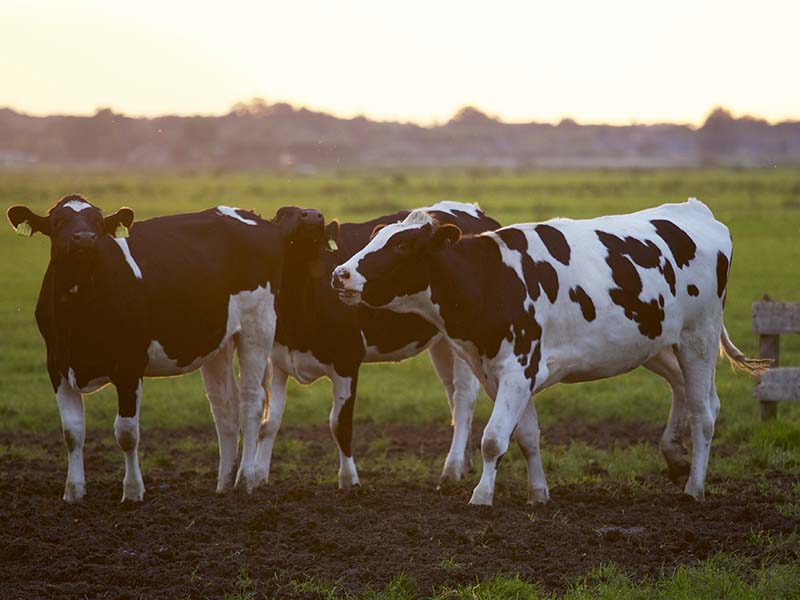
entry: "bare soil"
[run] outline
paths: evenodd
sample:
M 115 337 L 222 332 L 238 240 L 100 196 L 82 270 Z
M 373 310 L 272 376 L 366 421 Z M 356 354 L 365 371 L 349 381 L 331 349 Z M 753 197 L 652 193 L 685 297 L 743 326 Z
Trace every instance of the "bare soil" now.
M 249 497 L 243 494 L 214 495 L 215 457 L 206 450 L 173 448 L 176 439 L 208 445 L 212 431 L 143 431 L 143 455 L 166 456 L 147 465 L 144 474 L 147 493 L 142 505 L 120 505 L 123 457 L 116 450 L 112 434 L 90 433 L 86 447 L 88 493 L 84 503 L 69 506 L 60 500 L 67 462 L 60 434 L 1 434 L 0 446 L 37 451 L 41 458 L 24 460 L 7 451 L 0 459 L 0 595 L 4 598 L 219 598 L 233 591 L 242 568 L 248 570 L 258 596 L 305 597 L 288 582 L 312 577 L 352 592 L 381 587 L 401 572 L 413 577 L 421 593 L 443 585 L 455 586 L 500 574 L 517 574 L 550 590 L 560 589 L 595 566 L 612 561 L 637 577 L 656 576 L 722 551 L 735 553 L 755 564 L 798 561 L 800 549 L 790 545 L 754 544 L 753 531 L 785 536 L 800 529 L 800 519 L 781 516 L 776 507 L 790 498 L 793 481 L 776 473 L 762 473 L 729 485 L 712 478 L 725 493 L 711 494 L 704 504 L 687 499 L 665 479 L 647 481 L 647 486 L 609 483 L 555 486 L 550 504 L 535 508 L 525 505 L 524 482 L 501 477 L 493 509 L 470 507 L 467 502 L 478 473 L 472 472 L 462 484 L 437 492 L 435 477 L 403 482 L 388 472 L 361 470 L 362 488 L 346 493 L 334 489 L 330 434 L 322 427 L 288 429 L 279 436 L 303 440 L 302 461 L 280 452 L 275 455 L 272 483 Z M 406 456 L 443 459 L 451 431 L 446 427 L 358 425 L 355 456 L 368 454 L 369 442 L 381 436 L 389 441 L 383 450 L 389 460 Z M 601 447 L 657 442 L 659 429 L 649 425 L 556 426 L 544 431 L 548 445 L 578 440 Z

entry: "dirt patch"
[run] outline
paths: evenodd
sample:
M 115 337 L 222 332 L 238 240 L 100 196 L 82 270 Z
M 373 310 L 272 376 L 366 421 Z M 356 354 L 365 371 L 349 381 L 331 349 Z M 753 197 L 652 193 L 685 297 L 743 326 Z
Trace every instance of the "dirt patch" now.
M 444 493 L 435 491 L 436 480 L 400 481 L 385 473 L 371 472 L 360 490 L 344 494 L 318 479 L 329 478 L 334 465 L 315 460 L 316 451 L 330 451 L 330 433 L 320 427 L 282 431 L 282 435 L 306 441 L 302 461 L 277 453 L 272 484 L 250 496 L 213 494 L 216 461 L 208 450 L 171 450 L 162 464 L 157 461 L 145 470 L 146 501 L 140 506 L 120 505 L 122 461 L 111 435 L 92 434 L 86 444 L 88 495 L 83 504 L 70 507 L 59 500 L 67 464 L 59 434 L 0 436 L 0 445 L 31 450 L 32 461 L 10 453 L 0 460 L 0 583 L 3 597 L 218 598 L 232 591 L 239 571 L 247 568 L 258 592 L 287 598 L 299 594 L 288 582 L 314 577 L 352 591 L 380 587 L 402 571 L 414 578 L 421 593 L 435 586 L 466 583 L 501 573 L 516 573 L 549 589 L 559 589 L 594 566 L 612 561 L 638 576 L 655 575 L 725 550 L 761 562 L 800 560 L 800 550 L 792 544 L 756 544 L 752 532 L 765 531 L 775 540 L 800 530 L 800 520 L 782 516 L 775 506 L 789 499 L 792 482 L 775 474 L 722 487 L 736 491 L 712 496 L 703 505 L 688 500 L 666 481 L 649 481 L 646 489 L 614 483 L 555 487 L 547 507 L 527 507 L 523 482 L 500 478 L 494 509 L 473 508 L 467 504 L 477 474 Z M 356 453 L 362 457 L 377 436 L 390 440 L 384 449 L 390 457 L 443 457 L 451 433 L 447 427 L 360 426 Z M 205 447 L 214 435 L 209 431 L 150 431 L 144 432 L 143 455 L 156 454 L 181 438 Z M 612 440 L 617 444 L 657 441 L 658 428 L 596 426 L 583 441 Z M 558 438 L 553 430 L 545 432 L 549 443 Z M 581 439 L 572 429 L 566 439 Z M 773 485 L 765 492 L 764 478 Z

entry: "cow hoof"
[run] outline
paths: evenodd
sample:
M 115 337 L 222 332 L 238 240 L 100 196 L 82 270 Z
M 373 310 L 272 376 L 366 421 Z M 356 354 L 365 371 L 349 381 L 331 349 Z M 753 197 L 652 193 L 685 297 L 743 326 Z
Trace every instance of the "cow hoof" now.
M 485 490 L 478 486 L 473 491 L 472 497 L 469 502 L 470 505 L 479 506 L 492 506 L 493 500 L 493 494 L 491 491 Z
M 357 473 L 353 472 L 354 473 L 339 473 L 338 480 L 338 486 L 340 490 L 346 490 L 350 488 L 360 486 L 360 482 Z
M 684 492 L 684 494 L 692 498 L 698 502 L 704 502 L 705 498 L 704 487 L 697 490 L 691 490 L 688 485 Z
M 219 476 L 216 488 L 216 493 L 221 494 L 229 492 L 233 489 L 234 481 L 234 477 L 233 473 L 230 473 L 226 475 Z
M 687 483 L 690 472 L 691 466 L 688 461 L 682 461 L 684 462 L 675 463 L 668 465 L 667 476 L 672 483 L 680 487 L 684 487 Z
M 255 474 L 255 486 L 258 487 L 262 485 L 267 485 L 269 482 L 269 473 L 257 470 Z
M 63 500 L 68 503 L 77 503 L 82 501 L 85 495 L 85 484 L 66 483 Z
M 244 490 L 248 495 L 253 493 L 253 492 L 257 486 L 255 479 L 252 475 L 251 477 L 238 476 L 235 483 L 234 488 L 236 491 Z
M 340 479 L 338 486 L 340 490 L 344 491 L 349 490 L 355 488 L 361 488 L 360 483 L 357 476 L 354 481 L 349 479 L 344 481 Z
M 140 481 L 134 481 L 132 482 L 123 482 L 123 493 L 121 502 L 142 502 L 145 490 L 143 483 Z
M 527 503 L 531 505 L 546 504 L 549 500 L 549 491 L 547 487 L 543 488 L 529 488 L 528 492 L 528 496 Z
M 216 494 L 224 494 L 228 493 L 233 490 L 233 485 L 229 481 L 224 483 L 218 483 L 216 487 Z
M 453 462 L 445 465 L 440 479 L 442 483 L 449 482 L 455 483 L 460 481 L 464 471 L 463 467 L 457 463 Z

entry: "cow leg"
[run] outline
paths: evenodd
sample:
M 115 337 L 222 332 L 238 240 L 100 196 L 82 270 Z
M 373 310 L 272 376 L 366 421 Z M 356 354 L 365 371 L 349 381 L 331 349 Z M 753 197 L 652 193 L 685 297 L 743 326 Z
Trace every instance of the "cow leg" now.
M 441 476 L 442 481 L 459 481 L 469 467 L 467 451 L 474 409 L 479 389 L 479 383 L 467 364 L 455 355 L 448 341 L 442 338 L 430 348 L 429 353 L 434 369 L 443 385 L 451 410 L 451 424 L 454 428 L 451 444 Z
M 125 474 L 123 482 L 123 490 L 122 501 L 127 501 L 139 502 L 143 500 L 145 490 L 139 465 L 138 456 L 139 434 L 139 418 L 142 388 L 142 378 L 119 381 L 115 381 L 118 397 L 118 412 L 114 425 L 115 438 L 125 457 Z
M 685 381 L 687 402 L 689 411 L 692 441 L 692 461 L 689 476 L 684 492 L 699 501 L 704 500 L 704 483 L 719 403 L 714 383 L 715 365 L 718 351 L 717 347 L 719 336 L 718 328 L 712 335 L 702 335 L 686 332 L 682 336 L 677 349 L 678 358 Z
M 62 376 L 56 392 L 56 397 L 61 419 L 64 439 L 68 454 L 68 470 L 63 497 L 64 501 L 72 503 L 82 500 L 86 491 L 83 453 L 85 430 L 84 404 L 82 395 L 69 384 Z
M 514 431 L 514 436 L 527 462 L 528 480 L 528 504 L 534 504 L 546 503 L 549 499 L 549 492 L 542 464 L 540 448 L 540 432 L 535 404 L 532 400 L 526 404 L 524 411 Z
M 338 480 L 340 489 L 346 489 L 360 484 L 351 448 L 352 440 L 352 432 L 353 412 L 356 395 L 357 381 L 357 374 L 350 377 L 345 377 L 335 374 L 332 378 L 333 388 L 333 401 L 329 420 L 330 428 L 339 450 L 339 465 Z
M 257 484 L 255 473 L 255 458 L 258 442 L 258 436 L 262 417 L 265 398 L 264 381 L 268 366 L 268 360 L 272 346 L 272 337 L 267 348 L 262 342 L 264 338 L 259 339 L 255 336 L 238 335 L 237 347 L 240 369 L 239 394 L 239 425 L 242 436 L 242 455 L 235 483 L 236 488 L 243 487 L 247 493 L 252 493 Z M 259 343 L 253 343 L 257 338 Z
M 684 378 L 677 358 L 671 347 L 663 350 L 643 365 L 648 369 L 664 378 L 670 386 L 672 394 L 671 408 L 667 424 L 661 440 L 660 448 L 668 467 L 669 479 L 683 486 L 690 471 L 690 462 L 686 459 L 687 449 L 682 445 L 688 423 L 688 411 Z
M 481 445 L 483 464 L 483 471 L 478 485 L 474 488 L 470 503 L 474 505 L 492 505 L 493 497 L 498 462 L 508 449 L 511 434 L 526 410 L 526 405 L 531 403 L 531 393 L 529 383 L 525 377 L 518 373 L 511 372 L 500 377 L 500 383 L 491 416 L 484 430 Z
M 238 388 L 234 372 L 233 355 L 234 348 L 233 343 L 228 343 L 207 363 L 201 368 L 201 372 L 217 433 L 219 449 L 219 462 L 216 492 L 221 493 L 232 488 L 238 449 Z
M 274 442 L 280 426 L 285 406 L 286 394 L 287 375 L 284 371 L 272 364 L 272 374 L 269 384 L 269 394 L 266 418 L 261 423 L 259 434 L 258 448 L 256 456 L 256 479 L 258 484 L 269 482 L 269 475 Z

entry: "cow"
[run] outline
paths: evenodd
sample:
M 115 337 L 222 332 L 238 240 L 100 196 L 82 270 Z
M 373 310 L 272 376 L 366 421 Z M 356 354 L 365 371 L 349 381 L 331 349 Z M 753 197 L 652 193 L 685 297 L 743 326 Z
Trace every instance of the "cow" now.
M 333 268 L 364 247 L 374 232 L 407 216 L 410 211 L 402 211 L 361 223 L 329 223 L 324 232 L 299 234 L 286 254 L 281 293 L 277 299 L 277 327 L 275 344 L 271 358 L 272 373 L 268 414 L 261 427 L 255 474 L 259 482 L 268 481 L 273 444 L 279 428 L 285 404 L 287 379 L 291 376 L 304 385 L 324 376 L 332 380 L 333 398 L 329 424 L 339 452 L 338 482 L 340 489 L 358 485 L 359 481 L 352 453 L 352 422 L 359 368 L 363 362 L 401 361 L 427 350 L 435 370 L 443 385 L 450 405 L 454 430 L 451 446 L 442 473 L 442 481 L 458 481 L 467 467 L 466 449 L 479 385 L 468 366 L 454 354 L 448 342 L 437 328 L 418 316 L 364 307 L 350 307 L 340 302 L 329 284 Z M 451 223 L 468 233 L 478 233 L 500 227 L 497 222 L 483 214 L 477 205 L 444 201 L 423 209 L 442 223 Z
M 704 204 L 692 198 L 686 203 L 668 204 L 634 213 L 583 220 L 560 219 L 505 227 L 492 232 L 467 237 L 454 225 L 440 223 L 426 211 L 413 211 L 401 222 L 386 226 L 364 248 L 334 270 L 332 284 L 343 301 L 421 315 L 445 334 L 479 379 L 495 405 L 480 442 L 484 469 L 469 503 L 477 505 L 492 505 L 497 464 L 507 449 L 512 431 L 528 463 L 528 502 L 543 503 L 550 497 L 540 457 L 538 417 L 531 397 L 558 382 L 574 383 L 611 377 L 644 366 L 667 379 L 673 390 L 673 401 L 661 449 L 671 470 L 683 469 L 681 441 L 683 424 L 689 420 L 693 454 L 684 492 L 699 501 L 704 499 L 704 483 L 714 426 L 720 405 L 714 381 L 718 345 L 733 365 L 753 374 L 765 370 L 770 361 L 746 358 L 731 342 L 722 320 L 732 248 L 729 231 Z
M 115 437 L 126 458 L 122 501 L 142 501 L 144 488 L 138 461 L 139 419 L 143 377 L 177 376 L 200 368 L 217 429 L 220 457 L 216 491 L 225 491 L 232 484 L 241 427 L 242 457 L 234 484 L 250 492 L 256 485 L 254 462 L 265 393 L 264 383 L 275 330 L 275 297 L 280 285 L 284 247 L 303 224 L 324 225 L 319 211 L 285 207 L 269 222 L 250 212 L 224 206 L 200 212 L 154 218 L 134 223 L 134 212 L 126 207 L 107 217 L 80 194 L 63 197 L 43 217 L 24 206 L 12 206 L 6 216 L 20 235 L 44 234 L 50 238 L 51 254 L 35 310 L 37 324 L 46 344 L 48 373 L 59 408 L 68 455 L 68 471 L 63 498 L 67 503 L 82 500 L 86 491 L 83 458 L 85 428 L 83 394 L 91 393 L 111 383 L 117 388 L 118 410 L 114 425 Z M 238 355 L 240 374 L 238 385 L 233 370 L 233 351 Z

